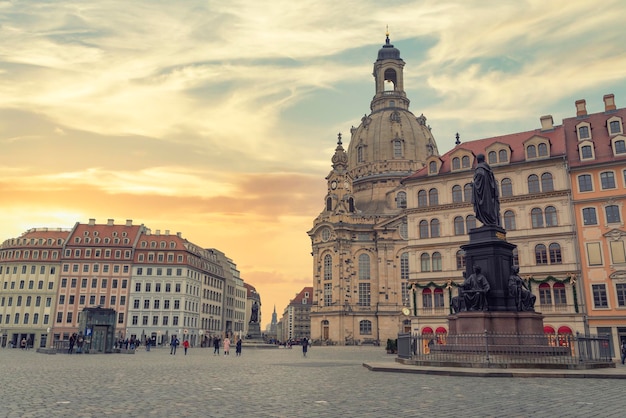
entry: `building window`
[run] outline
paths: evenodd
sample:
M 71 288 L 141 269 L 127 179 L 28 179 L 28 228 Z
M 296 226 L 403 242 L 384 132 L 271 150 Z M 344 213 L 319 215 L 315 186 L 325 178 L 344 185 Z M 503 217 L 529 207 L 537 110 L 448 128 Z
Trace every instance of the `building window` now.
M 430 270 L 430 258 L 429 254 L 425 253 L 423 253 L 420 257 L 421 268 L 421 272 L 429 272 Z
M 419 224 L 419 236 L 421 239 L 428 238 L 429 230 L 429 226 L 428 221 L 424 220 L 421 220 Z
M 399 158 L 400 158 L 403 156 L 402 147 L 402 141 L 398 139 L 397 139 L 393 141 L 393 145 L 394 157 Z
M 430 288 L 424 288 L 422 292 L 422 302 L 423 308 L 432 308 L 433 304 L 432 303 L 432 292 Z
M 592 290 L 594 302 L 594 308 L 608 308 L 608 301 L 607 297 L 606 288 L 604 284 L 592 284 Z
M 540 305 L 552 305 L 552 296 L 551 292 L 550 285 L 546 283 L 541 283 L 539 286 Z
M 461 187 L 462 186 L 456 185 L 452 187 L 452 199 L 453 203 L 461 203 L 463 200 L 463 193 Z
M 499 151 L 499 161 L 500 163 L 507 162 L 508 160 L 508 155 L 507 151 L 503 149 Z
M 547 227 L 551 227 L 559 225 L 558 224 L 556 208 L 552 206 L 548 206 L 545 210 L 545 222 Z
M 469 168 L 470 166 L 470 160 L 469 156 L 463 156 L 462 159 L 462 167 L 465 168 Z
M 430 206 L 434 206 L 438 205 L 438 190 L 434 188 L 433 188 L 429 190 L 429 204 Z
M 613 189 L 616 187 L 614 173 L 612 172 L 602 172 L 601 174 L 600 172 L 601 187 L 603 190 L 608 189 Z
M 357 162 L 359 163 L 363 163 L 364 161 L 364 148 L 363 146 L 359 146 L 357 149 Z
M 557 243 L 550 243 L 549 248 L 550 264 L 560 264 L 562 263 L 561 252 L 561 248 L 559 244 Z
M 431 161 L 429 164 L 429 173 L 432 174 L 436 174 L 437 172 L 437 163 L 435 161 Z
M 621 218 L 620 219 L 619 207 L 616 205 L 610 205 L 605 207 L 605 211 L 607 223 L 619 223 Z
M 626 142 L 623 140 L 617 140 L 614 142 L 615 154 L 622 154 L 626 153 Z
M 542 228 L 543 226 L 543 214 L 541 209 L 539 208 L 534 208 L 531 210 L 531 214 L 532 228 Z
M 331 255 L 327 254 L 324 258 L 324 280 L 332 280 L 332 259 Z
M 427 196 L 427 192 L 424 190 L 420 190 L 418 193 L 418 207 L 424 207 L 428 206 Z
M 488 163 L 491 164 L 496 164 L 497 162 L 497 155 L 495 151 L 490 151 L 488 154 Z
M 543 192 L 553 191 L 554 190 L 553 183 L 553 178 L 551 173 L 543 173 L 541 177 L 541 188 Z
M 438 252 L 434 252 L 432 256 L 432 271 L 442 271 L 442 260 L 441 253 Z
M 443 289 L 439 288 L 436 288 L 433 293 L 434 299 L 434 307 L 437 308 L 443 308 L 444 306 L 444 298 Z
M 397 208 L 402 209 L 407 207 L 407 203 L 406 194 L 405 192 L 398 192 L 398 193 L 396 196 L 396 204 Z
M 587 139 L 590 138 L 589 129 L 589 127 L 587 126 L 580 126 L 578 129 L 578 134 L 579 140 Z
M 454 229 L 455 235 L 464 235 L 465 233 L 465 229 L 464 231 L 465 226 L 464 219 L 460 216 L 458 216 L 454 218 Z
M 582 212 L 583 218 L 583 224 L 586 225 L 597 225 L 597 220 L 596 209 L 592 207 L 588 207 L 590 208 L 583 208 Z
M 519 253 L 517 248 L 514 248 L 512 252 L 513 252 L 513 265 L 519 266 L 520 265 L 519 258 Z
M 579 175 L 578 178 L 579 191 L 582 192 L 591 191 L 593 190 L 592 179 L 591 175 L 585 174 L 583 175 Z
M 472 200 L 472 196 L 473 192 L 472 185 L 471 183 L 468 183 L 464 185 L 464 201 L 467 202 L 471 202 Z
M 589 145 L 585 145 L 580 148 L 581 158 L 582 159 L 589 159 L 593 158 L 593 156 L 592 147 Z
M 501 182 L 501 196 L 504 197 L 509 197 L 513 196 L 512 186 L 512 182 L 510 178 L 503 178 Z
M 408 283 L 409 275 L 409 256 L 406 252 L 401 254 L 400 261 L 400 276 L 402 283 L 402 297 L 403 305 L 407 305 L 409 301 Z
M 626 284 L 622 283 L 618 283 L 617 285 L 616 283 L 616 293 L 618 306 L 622 307 L 626 307 Z
M 359 283 L 359 292 L 358 294 L 359 298 L 358 305 L 361 306 L 370 306 L 371 302 L 370 287 L 370 283 Z
M 533 145 L 529 145 L 526 150 L 527 152 L 527 158 L 536 158 L 537 154 L 536 151 L 536 147 Z
M 465 251 L 463 250 L 458 250 L 456 253 L 456 266 L 457 270 L 463 270 L 465 267 Z
M 362 320 L 359 322 L 359 326 L 360 334 L 363 335 L 371 335 L 372 333 L 372 325 L 371 321 L 367 320 Z
M 534 174 L 529 176 L 527 181 L 528 183 L 528 192 L 531 193 L 539 193 L 540 191 L 539 178 L 537 175 Z
M 547 249 L 545 245 L 543 244 L 540 244 L 536 245 L 535 250 L 536 264 L 539 265 L 548 264 L 547 253 Z
M 616 241 L 609 241 L 609 245 L 611 253 L 612 261 L 613 264 L 622 264 L 626 263 L 626 253 L 623 240 Z
M 619 120 L 614 120 L 609 122 L 609 132 L 612 136 L 613 135 L 621 133 L 621 129 L 620 122 Z
M 370 275 L 370 259 L 369 255 L 365 254 L 360 254 L 358 260 L 358 274 L 359 280 L 370 280 L 371 276 Z
M 516 229 L 515 216 L 514 212 L 510 210 L 508 210 L 504 212 L 504 224 L 505 230 L 514 230 Z
M 440 224 L 438 219 L 432 219 L 430 223 L 430 235 L 433 239 L 440 236 Z
M 471 229 L 475 229 L 476 227 L 476 219 L 474 215 L 468 215 L 466 218 L 466 232 L 469 233 Z
M 459 170 L 460 168 L 460 159 L 458 157 L 454 157 L 452 161 L 452 170 Z
M 548 148 L 546 143 L 542 143 L 538 144 L 538 154 L 541 158 L 542 157 L 548 156 Z
M 324 306 L 328 306 L 332 305 L 332 284 L 330 283 L 325 283 L 324 286 Z

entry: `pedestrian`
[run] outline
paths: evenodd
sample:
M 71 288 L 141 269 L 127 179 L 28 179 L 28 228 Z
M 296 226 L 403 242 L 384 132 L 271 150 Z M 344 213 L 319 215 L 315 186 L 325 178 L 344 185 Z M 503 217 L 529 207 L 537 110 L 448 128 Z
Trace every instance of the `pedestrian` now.
M 227 336 L 224 340 L 224 356 L 229 355 L 230 344 L 230 340 Z
M 171 340 L 170 345 L 170 353 L 171 355 L 175 355 L 176 353 L 176 349 L 179 342 L 178 338 L 174 335 Z
M 28 349 L 33 347 L 33 343 L 31 337 L 28 337 L 27 341 L 26 342 L 26 350 L 28 350 Z
M 622 340 L 621 351 L 621 364 L 623 365 L 625 364 L 626 356 L 626 339 L 624 340 Z
M 241 356 L 242 343 L 242 339 L 240 338 L 238 338 L 236 344 L 236 356 Z
M 84 339 L 82 335 L 82 334 L 77 337 L 76 342 L 77 349 L 77 353 L 82 353 L 82 348 L 84 343 Z
M 214 351 L 214 355 L 219 355 L 220 345 L 220 340 L 216 335 L 213 340 Z
M 184 351 L 184 355 L 187 355 L 187 352 L 190 345 L 189 342 L 189 340 L 185 339 L 183 342 Z
M 20 343 L 22 351 L 23 350 L 27 349 L 26 348 L 27 342 L 26 338 L 23 338 Z
M 306 337 L 304 338 L 303 339 L 301 345 L 302 343 L 302 346 L 303 356 L 306 357 L 308 349 L 308 341 Z
M 147 337 L 146 336 L 145 344 L 147 353 L 148 351 L 149 353 L 151 346 L 151 339 Z
M 75 333 L 70 336 L 69 343 L 68 354 L 72 354 L 73 353 L 73 349 L 76 342 L 76 335 Z

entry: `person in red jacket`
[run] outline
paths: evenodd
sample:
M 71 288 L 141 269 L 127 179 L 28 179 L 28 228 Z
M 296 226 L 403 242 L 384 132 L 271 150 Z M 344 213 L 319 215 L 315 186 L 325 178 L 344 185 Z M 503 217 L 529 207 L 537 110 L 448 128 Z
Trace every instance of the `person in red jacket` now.
M 188 340 L 184 340 L 183 344 L 184 350 L 184 354 L 187 355 L 187 352 L 190 345 Z

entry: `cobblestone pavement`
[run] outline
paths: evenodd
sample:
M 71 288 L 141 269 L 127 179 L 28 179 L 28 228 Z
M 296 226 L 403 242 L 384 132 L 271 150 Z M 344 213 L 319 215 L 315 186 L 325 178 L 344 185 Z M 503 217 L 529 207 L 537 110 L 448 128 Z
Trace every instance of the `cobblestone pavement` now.
M 394 357 L 385 353 L 382 347 L 312 347 L 307 358 L 303 357 L 300 349 L 247 349 L 244 345 L 243 356 L 214 356 L 211 349 L 193 348 L 186 357 L 181 350 L 173 357 L 167 349 L 139 350 L 136 354 L 48 355 L 17 349 L 0 349 L 0 417 L 99 417 L 103 416 L 146 417 L 416 417 L 426 416 L 447 417 L 620 417 L 625 415 L 626 403 L 623 380 L 550 378 L 497 378 L 436 376 L 416 374 L 370 372 L 362 363 L 393 363 Z

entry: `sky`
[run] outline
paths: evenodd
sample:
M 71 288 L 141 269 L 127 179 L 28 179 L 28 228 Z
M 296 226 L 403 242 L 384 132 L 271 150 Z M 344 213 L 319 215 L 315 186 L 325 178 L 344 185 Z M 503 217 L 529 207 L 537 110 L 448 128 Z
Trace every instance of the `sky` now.
M 154 230 L 177 232 L 200 247 L 220 249 L 236 263 L 243 279 L 261 293 L 263 327 L 269 322 L 275 305 L 279 318 L 291 299 L 305 286 L 313 286 L 311 244 L 307 232 L 324 206 L 326 180 L 339 131 L 347 150 L 350 128 L 359 124 L 375 92 L 372 68 L 387 31 L 405 63 L 405 89 L 415 115 L 425 114 L 441 154 L 453 148 L 456 132 L 465 141 L 540 128 L 540 116 L 551 114 L 556 124 L 575 115 L 574 101 L 586 98 L 589 113 L 604 111 L 602 96 L 613 92 L 618 108 L 626 106 L 626 1 L 604 0 L 601 7 L 587 0 L 387 0 L 297 0 L 166 1 L 162 0 L 34 1 L 0 0 L 0 240 L 16 237 L 32 227 L 72 228 L 77 223 L 133 220 Z

